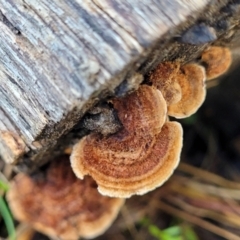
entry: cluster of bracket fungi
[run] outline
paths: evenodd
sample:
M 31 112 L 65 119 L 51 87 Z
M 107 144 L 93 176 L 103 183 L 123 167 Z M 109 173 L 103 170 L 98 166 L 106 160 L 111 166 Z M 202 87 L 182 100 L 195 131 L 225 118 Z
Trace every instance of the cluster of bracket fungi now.
M 231 52 L 226 48 L 212 46 L 201 54 L 201 63 L 206 67 L 196 63 L 189 63 L 182 66 L 178 61 L 172 62 L 161 62 L 154 71 L 150 73 L 146 81 L 148 85 L 144 84 L 139 87 L 139 89 L 121 98 L 115 98 L 111 100 L 113 107 L 117 112 L 119 120 L 123 126 L 120 130 L 115 133 L 108 136 L 104 136 L 98 133 L 92 133 L 81 139 L 74 147 L 71 156 L 71 164 L 74 172 L 78 178 L 83 179 L 85 175 L 90 175 L 97 182 L 99 192 L 104 195 L 112 197 L 128 198 L 135 194 L 141 195 L 150 191 L 163 184 L 169 177 L 178 164 L 182 145 L 182 128 L 180 124 L 176 122 L 168 120 L 168 116 L 179 118 L 184 118 L 189 116 L 196 112 L 203 102 L 206 94 L 205 81 L 207 79 L 215 78 L 227 70 L 231 62 Z
M 231 63 L 231 54 L 228 48 L 212 46 L 203 52 L 199 63 L 189 63 L 181 66 L 180 62 L 162 62 L 147 77 L 145 84 L 141 85 L 137 90 L 123 97 L 110 99 L 111 103 L 117 114 L 122 126 L 116 133 L 108 135 L 93 132 L 83 138 L 74 146 L 70 157 L 72 172 L 68 157 L 64 156 L 52 162 L 44 174 L 37 174 L 30 176 L 21 173 L 17 175 L 12 183 L 12 187 L 7 196 L 13 213 L 18 220 L 28 222 L 37 230 L 55 239 L 78 239 L 79 237 L 92 238 L 104 232 L 116 217 L 125 199 L 135 194 L 142 195 L 162 185 L 171 175 L 179 162 L 182 145 L 182 138 L 183 132 L 180 123 L 169 120 L 169 116 L 177 118 L 185 118 L 196 112 L 203 102 L 206 94 L 205 81 L 219 76 L 227 70 Z

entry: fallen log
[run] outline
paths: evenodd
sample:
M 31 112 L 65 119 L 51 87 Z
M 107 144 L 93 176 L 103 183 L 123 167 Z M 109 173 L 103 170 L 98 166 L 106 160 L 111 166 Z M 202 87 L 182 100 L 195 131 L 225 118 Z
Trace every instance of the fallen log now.
M 143 77 L 161 61 L 178 59 L 184 63 L 196 59 L 204 48 L 212 43 L 228 46 L 239 32 L 239 25 L 240 1 L 223 1 L 201 0 L 180 1 L 176 0 L 162 1 L 132 1 L 106 0 L 81 1 L 71 0 L 67 1 L 47 0 L 0 0 L 0 156 L 5 162 L 16 165 L 22 170 L 33 170 L 58 154 L 84 134 L 78 131 L 79 122 L 84 115 L 92 106 L 108 96 L 123 95 L 141 82 Z

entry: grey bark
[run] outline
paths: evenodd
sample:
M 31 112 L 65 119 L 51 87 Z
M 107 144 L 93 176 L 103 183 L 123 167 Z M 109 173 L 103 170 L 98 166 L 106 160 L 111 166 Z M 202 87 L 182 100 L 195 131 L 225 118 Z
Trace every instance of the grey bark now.
M 216 38 L 228 41 L 231 30 L 238 25 L 237 18 L 239 14 L 238 9 L 225 14 L 224 7 L 228 9 L 233 5 L 238 7 L 238 1 L 233 2 L 225 0 L 220 1 L 204 0 L 167 0 L 163 1 L 147 0 L 140 1 L 100 0 L 85 1 L 75 0 L 0 0 L 0 155 L 8 163 L 35 168 L 50 159 L 80 136 L 73 129 L 87 110 L 101 99 L 107 96 L 118 94 L 118 91 L 127 92 L 131 79 L 139 73 L 144 75 L 148 72 L 162 60 L 172 60 L 178 58 L 184 62 L 189 61 L 197 57 L 200 51 L 214 39 L 189 44 L 185 38 L 181 38 L 184 32 L 199 21 L 205 22 L 216 33 Z M 226 28 L 216 25 L 220 20 L 227 24 Z M 222 13 L 218 14 L 221 9 Z

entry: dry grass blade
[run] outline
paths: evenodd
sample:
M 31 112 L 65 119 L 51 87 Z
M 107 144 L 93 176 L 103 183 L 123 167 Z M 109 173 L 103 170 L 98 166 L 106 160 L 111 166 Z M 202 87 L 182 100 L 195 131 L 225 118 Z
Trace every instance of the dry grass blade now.
M 175 217 L 179 214 L 185 213 L 184 218 L 186 215 L 186 222 L 192 216 L 194 220 L 193 223 L 199 226 L 199 220 L 203 227 L 212 232 L 219 235 L 226 234 L 226 239 L 240 239 L 237 235 L 219 227 L 224 225 L 232 228 L 236 230 L 240 228 L 240 184 L 236 182 L 225 179 L 217 175 L 181 162 L 178 170 L 166 185 L 165 190 L 165 194 L 160 197 L 161 200 L 165 200 L 168 202 L 167 205 L 170 209 L 170 213 L 174 215 L 173 210 L 176 212 Z M 220 225 L 218 226 L 200 218 L 207 218 L 213 220 Z M 161 203 L 161 205 L 166 203 Z
M 134 224 L 134 222 L 132 218 L 131 213 L 128 209 L 127 206 L 123 206 L 120 212 L 123 218 L 126 223 L 126 227 L 127 227 L 133 239 L 134 239 L 134 236 L 138 236 L 139 235 L 137 230 Z
M 223 198 L 228 198 L 238 200 L 240 200 L 240 190 L 236 189 L 230 189 L 226 188 L 218 187 L 211 185 L 198 182 L 192 182 L 194 181 L 190 182 L 189 181 L 188 185 L 190 188 L 197 189 L 201 192 L 207 194 L 207 193 L 216 196 Z
M 228 231 L 213 224 L 202 219 L 192 215 L 184 211 L 180 210 L 161 201 L 156 201 L 154 202 L 156 206 L 156 207 L 167 213 L 183 219 L 188 222 L 196 225 L 214 233 L 219 236 L 223 237 L 228 240 L 240 240 L 240 237 Z
M 208 172 L 202 169 L 194 167 L 185 163 L 180 163 L 178 167 L 178 170 L 192 175 L 198 177 L 202 178 L 205 181 L 216 184 L 216 185 L 228 188 L 232 188 L 240 190 L 240 184 L 236 182 L 228 180 L 222 177 L 210 172 Z
M 233 227 L 240 227 L 240 216 L 237 215 L 233 213 L 222 214 L 217 212 L 218 211 L 213 211 L 199 207 L 197 207 L 193 206 L 184 200 L 183 200 L 180 198 L 173 195 L 168 195 L 165 199 L 169 202 L 170 202 L 176 206 L 179 207 L 188 213 L 195 215 L 199 217 L 206 217 L 211 219 L 221 224 L 223 223 L 228 226 Z
M 199 197 L 204 196 L 206 196 L 206 194 L 210 194 L 210 195 L 215 197 L 212 198 L 217 198 L 217 200 L 220 196 L 222 198 L 240 200 L 240 190 L 238 189 L 233 189 L 225 188 L 213 185 L 209 183 L 204 183 L 199 181 L 200 177 L 199 180 L 194 178 L 190 180 L 190 178 L 188 177 L 175 175 L 171 180 L 171 181 L 175 183 L 173 184 L 172 188 L 178 191 L 178 187 L 182 188 L 183 187 L 187 187 L 190 191 L 188 193 L 192 195 L 195 194 Z

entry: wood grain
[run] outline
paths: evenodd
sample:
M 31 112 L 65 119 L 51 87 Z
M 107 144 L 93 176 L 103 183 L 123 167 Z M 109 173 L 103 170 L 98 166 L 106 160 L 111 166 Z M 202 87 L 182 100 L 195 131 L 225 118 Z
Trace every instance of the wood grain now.
M 201 15 L 213 14 L 221 7 L 226 5 L 228 1 L 194 0 L 170 0 L 166 1 L 148 0 L 139 1 L 135 0 L 122 1 L 118 0 L 94 0 L 90 1 L 70 0 L 66 1 L 60 0 L 0 0 L 0 132 L 10 132 L 24 143 L 24 150 L 17 152 L 7 144 L 6 140 L 0 135 L 0 155 L 7 163 L 15 163 L 27 160 L 37 166 L 51 157 L 50 153 L 63 138 L 79 121 L 83 115 L 95 102 L 109 94 L 114 94 L 117 86 L 136 72 L 146 73 L 158 62 L 167 54 L 165 47 L 167 42 L 174 56 L 179 52 L 179 48 L 174 50 L 175 45 L 168 42 L 198 20 Z M 208 13 L 204 13 L 207 5 Z

